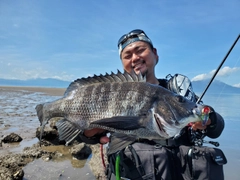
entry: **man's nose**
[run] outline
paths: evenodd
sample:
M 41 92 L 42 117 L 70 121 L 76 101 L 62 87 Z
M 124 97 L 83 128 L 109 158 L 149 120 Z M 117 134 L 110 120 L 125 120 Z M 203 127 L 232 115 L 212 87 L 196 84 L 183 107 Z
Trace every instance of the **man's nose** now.
M 140 56 L 135 53 L 133 53 L 132 57 L 132 61 L 133 63 L 139 60 L 140 58 Z

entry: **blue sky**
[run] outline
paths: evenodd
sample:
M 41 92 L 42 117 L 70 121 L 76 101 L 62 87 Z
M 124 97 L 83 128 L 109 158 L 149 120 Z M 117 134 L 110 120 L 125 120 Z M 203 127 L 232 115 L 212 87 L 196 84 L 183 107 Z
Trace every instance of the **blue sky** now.
M 0 0 L 0 78 L 11 79 L 56 78 L 66 80 L 73 80 L 81 77 L 113 71 L 122 70 L 122 65 L 118 55 L 117 42 L 120 36 L 134 29 L 143 29 L 153 42 L 158 51 L 160 59 L 156 69 L 156 74 L 159 78 L 171 74 L 179 73 L 187 75 L 190 79 L 195 80 L 210 77 L 212 73 L 219 65 L 240 32 L 240 0 L 168 0 L 149 1 L 141 0 L 98 0 L 74 0 L 65 1 L 57 0 L 20 0 L 16 1 L 10 0 Z M 240 86 L 240 39 L 216 78 L 231 85 Z

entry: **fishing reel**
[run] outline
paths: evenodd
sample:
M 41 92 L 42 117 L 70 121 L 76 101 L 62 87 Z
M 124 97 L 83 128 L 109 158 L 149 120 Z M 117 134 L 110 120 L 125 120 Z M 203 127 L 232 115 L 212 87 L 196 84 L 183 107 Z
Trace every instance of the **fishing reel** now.
M 191 126 L 189 129 L 190 135 L 189 133 L 190 141 L 190 142 L 194 144 L 195 146 L 199 146 L 199 147 L 203 146 L 203 143 L 208 143 L 213 145 L 217 147 L 219 146 L 219 143 L 218 142 L 210 141 L 206 141 L 203 139 L 207 136 L 206 135 L 207 130 L 193 130 L 193 129 Z M 200 116 L 202 120 L 202 125 L 205 126 L 209 118 L 209 116 L 212 111 L 210 107 L 208 106 L 204 106 L 204 107 L 201 112 Z
M 196 131 L 192 129 L 192 127 L 189 128 L 190 136 L 189 135 L 190 139 L 190 142 L 194 144 L 194 145 L 199 147 L 203 146 L 203 143 L 206 143 L 214 145 L 215 147 L 219 147 L 217 146 L 221 145 L 217 142 L 213 141 L 207 141 L 203 139 L 206 137 L 206 130 L 196 130 Z

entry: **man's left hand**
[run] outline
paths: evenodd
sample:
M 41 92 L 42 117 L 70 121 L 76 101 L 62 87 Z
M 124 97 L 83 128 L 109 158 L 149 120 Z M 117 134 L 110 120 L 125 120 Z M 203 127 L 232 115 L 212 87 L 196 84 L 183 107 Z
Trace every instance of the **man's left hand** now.
M 202 130 L 203 130 L 207 128 L 208 127 L 206 126 L 211 124 L 211 119 L 207 119 L 209 120 L 205 123 L 207 124 L 203 126 L 202 121 L 196 122 L 192 124 L 192 129 L 195 130 L 199 130 L 197 129 Z

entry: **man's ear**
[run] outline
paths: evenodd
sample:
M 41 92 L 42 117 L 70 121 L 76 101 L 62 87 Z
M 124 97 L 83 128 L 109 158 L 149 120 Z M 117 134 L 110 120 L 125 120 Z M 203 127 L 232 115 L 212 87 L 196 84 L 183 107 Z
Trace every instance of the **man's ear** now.
M 153 48 L 153 53 L 155 54 L 156 60 L 156 65 L 158 63 L 159 57 L 157 53 L 157 49 L 155 48 Z

